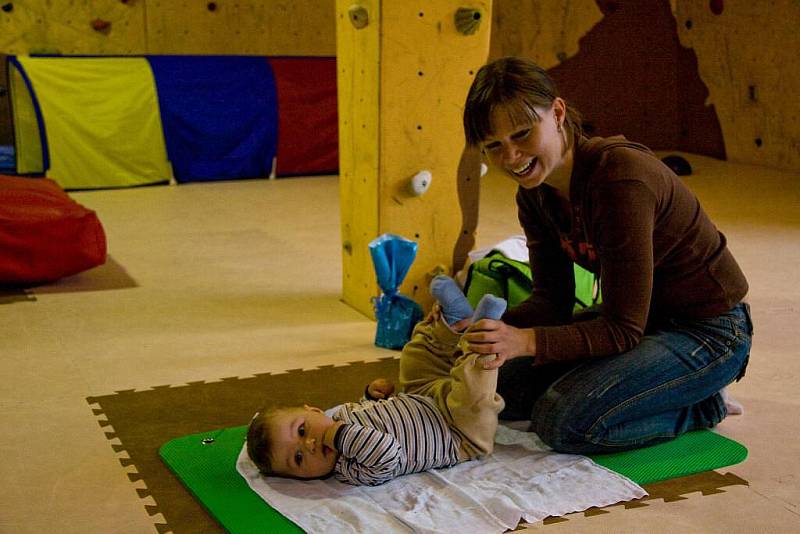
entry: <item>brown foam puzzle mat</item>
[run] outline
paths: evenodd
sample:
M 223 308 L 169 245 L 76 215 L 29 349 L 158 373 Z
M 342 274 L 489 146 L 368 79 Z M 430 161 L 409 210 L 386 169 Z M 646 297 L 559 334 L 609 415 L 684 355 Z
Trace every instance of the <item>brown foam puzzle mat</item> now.
M 225 532 L 215 520 L 181 483 L 161 460 L 158 451 L 163 444 L 181 436 L 247 424 L 251 416 L 268 398 L 279 399 L 289 403 L 305 403 L 325 407 L 360 398 L 369 380 L 379 376 L 397 380 L 399 359 L 389 357 L 380 360 L 367 362 L 351 362 L 338 366 L 329 365 L 307 370 L 296 369 L 281 373 L 261 374 L 244 378 L 230 377 L 213 382 L 196 382 L 175 386 L 159 386 L 140 391 L 127 390 L 108 395 L 87 398 L 99 422 L 149 514 L 153 517 L 157 532 Z M 647 500 L 662 499 L 667 502 L 685 499 L 684 495 L 695 492 L 708 495 L 722 492 L 727 486 L 748 484 L 738 476 L 711 471 L 686 477 L 645 485 L 650 497 L 610 507 L 620 509 L 644 507 Z M 590 509 L 583 513 L 588 516 L 608 513 L 607 509 Z M 545 524 L 567 521 L 568 517 L 546 519 Z

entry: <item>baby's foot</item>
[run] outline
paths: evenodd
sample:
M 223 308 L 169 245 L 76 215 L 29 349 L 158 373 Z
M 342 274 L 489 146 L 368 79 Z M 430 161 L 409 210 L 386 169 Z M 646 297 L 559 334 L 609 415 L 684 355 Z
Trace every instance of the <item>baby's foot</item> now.
M 473 317 L 473 323 L 485 318 L 490 319 L 499 320 L 505 311 L 508 303 L 503 299 L 490 294 L 485 294 L 479 302 L 475 310 Z
M 438 275 L 431 280 L 430 291 L 432 295 L 440 304 L 441 310 L 446 323 L 452 325 L 457 322 L 470 317 L 473 315 L 473 310 L 466 297 L 456 282 L 450 277 L 443 275 Z

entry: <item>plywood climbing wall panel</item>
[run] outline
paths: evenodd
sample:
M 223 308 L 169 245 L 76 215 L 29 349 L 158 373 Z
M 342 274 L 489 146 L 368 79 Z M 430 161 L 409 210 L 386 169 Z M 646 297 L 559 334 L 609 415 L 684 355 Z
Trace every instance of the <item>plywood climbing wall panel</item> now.
M 337 2 L 340 117 L 340 167 L 343 244 L 344 300 L 360 311 L 372 314 L 370 298 L 379 294 L 367 244 L 381 233 L 399 234 L 419 243 L 417 258 L 400 290 L 427 307 L 431 302 L 427 289 L 432 273 L 451 270 L 453 248 L 462 225 L 456 185 L 457 168 L 464 144 L 461 122 L 464 100 L 474 74 L 488 58 L 491 11 L 491 1 L 470 3 L 471 33 L 464 34 L 456 28 L 456 13 L 463 3 L 451 0 L 437 2 L 386 0 L 379 2 L 347 2 Z M 422 195 L 413 195 L 410 185 L 414 175 L 425 170 L 431 173 L 430 187 Z M 359 29 L 352 23 L 350 9 L 364 8 L 367 25 Z M 355 108 L 366 120 L 354 120 Z M 358 57 L 371 57 L 368 63 Z M 377 70 L 369 75 L 370 66 Z
M 448 273 L 451 268 L 452 252 L 461 228 L 461 213 L 456 186 L 457 168 L 464 146 L 462 119 L 464 101 L 475 72 L 484 64 L 488 56 L 491 14 L 491 2 L 466 3 L 452 0 L 435 2 L 421 1 L 383 2 L 383 32 L 381 56 L 381 162 L 380 171 L 382 191 L 380 197 L 381 231 L 400 234 L 419 243 L 418 254 L 401 291 L 426 306 L 432 302 L 427 290 L 431 275 L 441 269 Z M 428 169 L 433 177 L 428 191 L 419 197 L 409 194 L 409 182 L 416 173 Z M 455 19 L 456 11 L 467 4 L 472 9 L 475 34 L 464 34 L 457 29 Z
M 796 171 L 800 168 L 800 107 L 797 97 L 800 92 L 800 70 L 797 66 L 797 56 L 800 51 L 800 33 L 796 30 L 800 16 L 800 3 L 794 0 L 777 0 L 769 2 L 697 2 L 678 0 L 675 11 L 680 40 L 683 45 L 693 49 L 697 56 L 700 76 L 709 90 L 708 104 L 714 104 L 722 130 L 728 160 L 770 166 Z
M 178 54 L 332 56 L 335 52 L 334 4 L 328 0 L 273 0 L 266 2 L 259 0 L 112 0 L 3 0 L 0 12 L 0 52 L 13 55 L 42 54 L 132 55 L 149 54 Z
M 151 53 L 168 54 L 294 55 L 331 55 L 335 54 L 334 27 L 333 21 L 335 8 L 331 0 L 273 0 L 269 2 L 219 0 L 212 2 L 192 0 L 147 0 L 148 45 Z
M 380 232 L 379 196 L 381 191 L 379 169 L 380 125 L 379 119 L 380 95 L 380 0 L 360 0 L 357 4 L 369 18 L 365 27 L 356 31 L 351 23 L 349 9 L 354 4 L 346 0 L 338 0 L 337 5 L 337 56 L 340 190 L 340 206 L 343 272 L 343 297 L 346 302 L 366 315 L 372 315 L 370 300 L 377 293 L 368 244 Z
M 145 1 L 123 3 L 118 1 L 90 0 L 51 1 L 41 0 L 15 0 L 3 4 L 10 7 L 0 13 L 0 51 L 7 54 L 23 55 L 30 54 L 50 54 L 125 55 L 146 53 Z
M 506 56 L 524 56 L 529 58 L 547 70 L 575 54 L 579 51 L 579 40 L 604 17 L 595 0 L 572 0 L 568 2 L 521 2 L 517 0 L 494 0 L 492 24 L 493 26 L 490 56 L 494 59 Z

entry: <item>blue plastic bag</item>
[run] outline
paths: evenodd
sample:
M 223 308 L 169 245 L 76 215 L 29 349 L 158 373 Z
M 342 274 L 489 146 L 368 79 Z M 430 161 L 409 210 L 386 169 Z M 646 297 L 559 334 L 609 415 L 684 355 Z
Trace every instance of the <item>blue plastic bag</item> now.
M 377 346 L 393 349 L 401 349 L 409 340 L 414 327 L 424 316 L 420 305 L 408 297 L 398 293 L 398 289 L 408 272 L 416 256 L 417 244 L 403 237 L 391 234 L 384 234 L 370 242 L 369 247 L 376 273 L 378 283 L 383 293 L 372 300 L 377 320 L 377 329 L 375 342 Z

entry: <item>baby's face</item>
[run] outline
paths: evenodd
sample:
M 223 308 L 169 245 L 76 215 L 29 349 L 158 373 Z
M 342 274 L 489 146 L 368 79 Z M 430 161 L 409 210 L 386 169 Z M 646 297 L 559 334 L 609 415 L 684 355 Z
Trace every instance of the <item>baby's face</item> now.
M 325 477 L 333 471 L 338 455 L 336 451 L 323 444 L 323 437 L 327 429 L 333 425 L 334 421 L 317 408 L 306 406 L 304 407 L 290 408 L 282 410 L 273 417 L 270 431 L 272 435 L 272 467 L 276 475 L 307 479 Z

